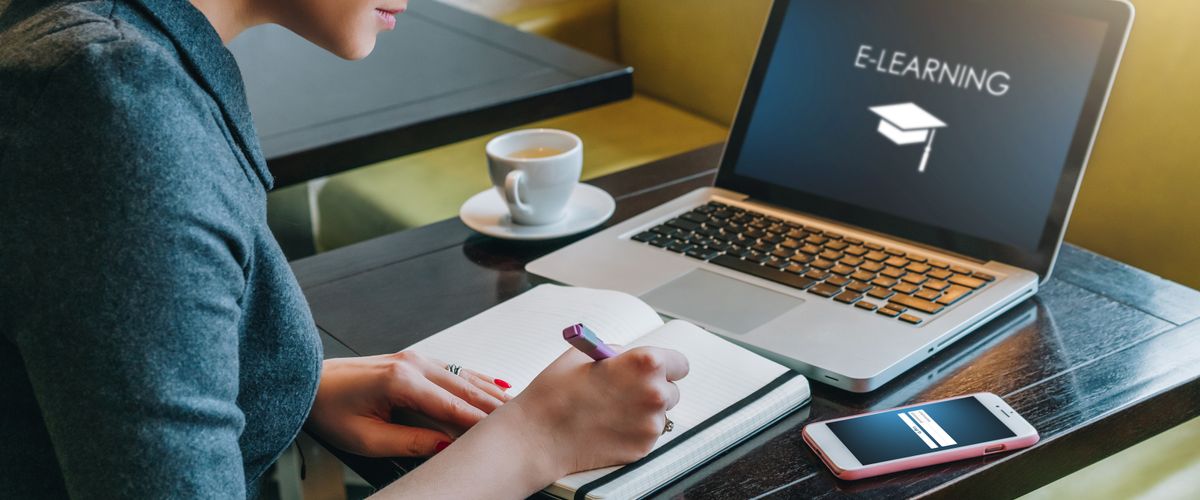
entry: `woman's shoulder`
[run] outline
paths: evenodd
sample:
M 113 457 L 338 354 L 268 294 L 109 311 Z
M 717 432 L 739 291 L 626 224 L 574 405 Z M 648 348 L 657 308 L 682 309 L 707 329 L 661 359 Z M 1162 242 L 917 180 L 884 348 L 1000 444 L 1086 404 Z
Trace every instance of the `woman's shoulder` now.
M 133 81 L 175 76 L 186 78 L 186 71 L 166 36 L 141 19 L 131 18 L 129 9 L 117 0 L 101 0 L 45 3 L 39 0 L 15 0 L 6 6 L 0 6 L 0 36 L 0 79 L 14 87 L 29 86 L 40 90 L 53 82 L 69 82 L 90 87 L 91 92 L 100 91 L 113 86 L 124 86 Z

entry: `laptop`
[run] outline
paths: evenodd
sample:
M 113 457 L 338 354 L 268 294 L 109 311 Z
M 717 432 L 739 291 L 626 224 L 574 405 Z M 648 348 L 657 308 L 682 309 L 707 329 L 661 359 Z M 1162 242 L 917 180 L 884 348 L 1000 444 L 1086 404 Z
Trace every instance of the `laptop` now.
M 570 285 L 615 289 L 638 295 L 663 315 L 687 320 L 793 368 L 814 380 L 854 392 L 870 392 L 1036 293 L 1050 275 L 1133 18 L 1133 6 L 1119 0 L 775 0 L 713 186 L 693 191 L 527 264 L 529 273 Z

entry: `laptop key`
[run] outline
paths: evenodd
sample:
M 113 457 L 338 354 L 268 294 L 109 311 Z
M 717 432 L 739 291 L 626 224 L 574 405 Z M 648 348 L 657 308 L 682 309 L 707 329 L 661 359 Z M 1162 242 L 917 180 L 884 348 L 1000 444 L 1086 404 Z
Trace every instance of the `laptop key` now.
M 828 270 L 836 265 L 834 262 L 827 260 L 818 258 L 811 262 L 810 264 L 812 267 L 824 270 Z
M 986 281 L 990 282 L 995 280 L 995 277 L 991 275 L 979 272 L 973 272 L 972 277 L 980 279 Z
M 868 253 L 868 250 L 864 247 L 860 245 L 853 245 L 855 246 L 850 246 L 843 250 L 845 254 L 851 255 L 856 257 L 860 257 Z
M 973 289 L 977 289 L 983 286 L 986 282 L 980 279 L 959 275 L 955 275 L 946 280 L 951 283 L 957 285 Z
M 699 223 L 706 222 L 709 218 L 706 213 L 691 212 L 683 214 L 680 218 L 690 221 Z
M 871 281 L 877 286 L 889 288 L 897 284 L 898 282 L 896 279 L 885 276 L 880 276 Z
M 943 291 L 951 285 L 948 282 L 940 280 L 930 280 L 923 284 L 924 288 L 935 290 L 940 292 Z
M 762 263 L 764 266 L 768 266 L 777 269 L 781 270 L 789 265 L 789 261 L 772 256 Z
M 674 240 L 668 237 L 661 237 L 662 236 L 650 242 L 650 244 L 656 247 L 665 248 L 671 244 Z
M 931 259 L 927 262 L 930 266 L 940 269 L 949 269 L 949 264 L 945 262 L 937 260 Z
M 646 243 L 651 241 L 657 238 L 658 234 L 651 231 L 647 231 L 634 235 L 631 239 L 635 241 Z
M 755 264 L 725 255 L 714 257 L 710 262 L 717 265 L 762 278 L 794 288 L 804 290 L 813 286 L 817 282 L 806 277 Z
M 840 276 L 835 275 L 827 278 L 824 282 L 839 288 L 845 286 L 851 282 L 851 280 L 847 278 Z
M 855 303 L 855 307 L 863 309 L 869 311 L 875 311 L 878 307 L 878 306 L 868 301 L 864 300 L 861 300 Z
M 911 294 L 917 291 L 918 287 L 910 283 L 902 282 L 892 287 L 893 291 L 903 294 Z
M 880 287 L 874 287 L 867 292 L 867 295 L 877 299 L 884 300 L 890 297 L 896 293 L 888 288 Z
M 849 266 L 853 267 L 857 267 L 861 265 L 864 261 L 862 258 L 853 256 L 846 256 L 839 260 L 842 263 Z
M 906 266 L 911 262 L 903 257 L 893 256 L 885 260 L 884 263 L 885 265 L 901 268 Z
M 911 262 L 906 268 L 909 272 L 922 274 L 930 271 L 931 267 L 926 264 L 914 262 Z
M 665 248 L 676 253 L 683 253 L 692 248 L 693 246 L 692 244 L 682 241 L 675 240 Z
M 866 282 L 870 282 L 875 278 L 875 274 L 860 270 L 850 275 L 851 278 L 861 281 Z
M 845 291 L 840 294 L 834 297 L 834 300 L 847 304 L 852 304 L 862 299 L 862 295 L 858 293 L 851 291 Z
M 825 280 L 830 274 L 824 270 L 818 269 L 811 269 L 806 272 L 804 276 L 816 281 Z
M 963 275 L 971 275 L 971 270 L 964 268 L 960 266 L 955 266 L 951 265 L 949 270 L 955 273 Z
M 875 313 L 882 315 L 890 317 L 897 317 L 900 313 L 899 311 L 885 307 L 877 309 Z
M 700 224 L 690 221 L 682 219 L 673 219 L 667 222 L 667 226 L 668 225 L 690 232 L 695 230 L 699 228 Z
M 874 287 L 870 284 L 862 281 L 855 280 L 850 283 L 846 288 L 855 292 L 861 293 L 865 293 Z
M 945 291 L 941 297 L 937 299 L 936 303 L 948 306 L 953 304 L 970 294 L 972 290 L 968 288 L 955 285 L 952 285 Z
M 800 264 L 789 264 L 784 270 L 791 273 L 796 274 L 803 274 L 808 270 L 807 266 Z
M 939 280 L 946 280 L 954 274 L 944 269 L 935 269 L 926 273 L 930 277 Z
M 821 258 L 833 261 L 839 260 L 844 255 L 840 252 L 826 249 L 818 254 Z
M 843 241 L 831 241 L 825 244 L 826 248 L 838 251 L 842 250 L 850 246 L 849 244 Z
M 902 269 L 894 267 L 887 267 L 879 273 L 882 275 L 890 278 L 899 279 L 907 273 Z
M 891 302 L 919 311 L 929 314 L 934 314 L 944 309 L 944 306 L 939 304 L 922 299 L 902 294 L 898 294 L 888 299 Z
M 824 283 L 820 283 L 808 289 L 808 292 L 827 298 L 832 297 L 840 292 L 840 288 Z
M 914 325 L 919 324 L 923 321 L 921 318 L 912 315 L 906 314 L 901 314 L 899 317 L 900 320 Z
M 857 271 L 853 267 L 838 263 L 834 267 L 829 270 L 832 272 L 843 276 L 847 276 Z
M 902 281 L 916 285 L 920 285 L 929 279 L 925 276 L 920 274 L 910 273 L 905 275 L 901 279 Z
M 914 296 L 928 301 L 934 301 L 941 296 L 941 292 L 927 288 L 923 288 L 912 295 Z
M 887 255 L 880 251 L 876 250 L 872 250 L 865 254 L 864 258 L 871 261 L 878 262 L 884 261 L 887 257 Z
M 877 262 L 866 262 L 859 266 L 859 268 L 868 272 L 876 273 L 882 270 L 884 267 L 881 263 Z
M 709 260 L 721 254 L 718 251 L 711 249 L 699 247 L 695 247 L 685 252 L 685 255 L 702 260 Z
M 798 253 L 790 256 L 789 259 L 791 261 L 802 264 L 806 264 L 812 261 L 813 257 L 807 254 L 803 253 Z

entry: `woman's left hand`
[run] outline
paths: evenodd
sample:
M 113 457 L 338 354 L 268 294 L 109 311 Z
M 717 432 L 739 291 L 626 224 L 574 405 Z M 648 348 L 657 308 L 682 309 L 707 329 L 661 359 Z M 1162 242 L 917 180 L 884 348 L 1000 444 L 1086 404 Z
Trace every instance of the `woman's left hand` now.
M 440 431 L 391 423 L 392 410 L 407 409 L 457 427 L 469 428 L 510 399 L 501 386 L 502 381 L 465 370 L 456 375 L 449 372 L 444 363 L 411 352 L 403 351 L 394 354 L 354 358 L 329 359 L 325 361 L 315 402 L 306 426 L 330 444 L 359 455 L 372 457 L 427 456 L 434 454 L 452 441 L 450 436 Z

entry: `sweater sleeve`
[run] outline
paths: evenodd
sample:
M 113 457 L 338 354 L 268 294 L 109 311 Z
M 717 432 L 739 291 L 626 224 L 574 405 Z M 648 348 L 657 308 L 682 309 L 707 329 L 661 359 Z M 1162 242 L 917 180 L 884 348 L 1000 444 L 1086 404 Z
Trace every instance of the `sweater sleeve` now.
M 171 55 L 143 44 L 117 40 L 86 46 L 50 75 L 27 125 L 7 147 L 0 170 L 0 201 L 5 219 L 3 269 L 15 292 L 4 298 L 12 329 L 3 333 L 17 346 L 71 496 L 107 498 L 244 497 L 246 488 L 239 439 L 246 420 L 237 403 L 239 391 L 238 327 L 245 281 L 245 231 L 238 226 L 237 207 L 226 193 L 227 183 L 246 182 L 244 172 L 212 168 L 208 161 L 224 140 L 211 108 Z

